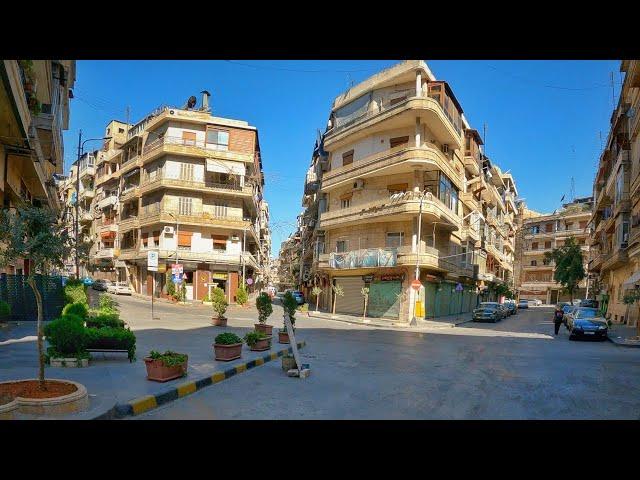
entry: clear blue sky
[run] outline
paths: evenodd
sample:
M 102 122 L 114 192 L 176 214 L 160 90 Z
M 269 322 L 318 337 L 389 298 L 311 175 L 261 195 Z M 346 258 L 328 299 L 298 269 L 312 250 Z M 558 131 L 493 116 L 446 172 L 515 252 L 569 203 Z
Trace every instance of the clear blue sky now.
M 258 128 L 266 180 L 265 193 L 271 209 L 273 255 L 277 255 L 280 244 L 294 228 L 296 216 L 302 211 L 301 200 L 304 177 L 309 164 L 317 129 L 324 131 L 332 100 L 353 82 L 357 83 L 378 71 L 393 65 L 396 61 L 244 61 L 78 61 L 74 98 L 71 102 L 70 128 L 65 134 L 65 174 L 75 159 L 78 129 L 82 128 L 84 138 L 102 137 L 107 122 L 113 118 L 125 120 L 125 107 L 130 106 L 130 122 L 136 122 L 160 104 L 183 105 L 188 97 L 207 88 L 211 93 L 214 115 L 244 120 Z M 600 150 L 600 130 L 605 141 L 613 102 L 610 76 L 613 71 L 616 100 L 620 87 L 619 61 L 426 61 L 436 77 L 449 82 L 472 126 L 482 132 L 483 123 L 487 124 L 486 152 L 492 160 L 514 175 L 520 195 L 532 209 L 549 213 L 558 207 L 563 194 L 569 195 L 571 176 L 575 179 L 576 196 L 591 195 L 593 178 Z M 85 148 L 97 148 L 99 143 L 87 144 Z

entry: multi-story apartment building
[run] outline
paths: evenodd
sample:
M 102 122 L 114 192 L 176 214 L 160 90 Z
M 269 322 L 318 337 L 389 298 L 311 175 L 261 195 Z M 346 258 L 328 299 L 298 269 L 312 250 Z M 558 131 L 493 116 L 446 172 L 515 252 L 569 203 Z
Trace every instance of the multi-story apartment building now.
M 514 222 L 516 189 L 512 176 L 504 173 L 482 153 L 480 135 L 467 124 L 461 106 L 447 83 L 436 79 L 423 61 L 405 61 L 377 74 L 350 89 L 334 100 L 327 130 L 318 144 L 306 180 L 300 236 L 316 242 L 300 242 L 305 248 L 303 259 L 308 255 L 317 256 L 312 275 L 301 274 L 325 289 L 320 301 L 324 309 L 332 310 L 332 286 L 340 285 L 345 295 L 336 297 L 336 313 L 361 315 L 363 304 L 362 287 L 370 288 L 368 315 L 406 321 L 414 317 L 430 317 L 467 312 L 476 306 L 479 292 L 497 283 L 512 283 L 515 228 Z M 410 287 L 416 271 L 423 286 L 418 292 Z
M 547 304 L 555 304 L 560 301 L 568 301 L 570 296 L 554 278 L 555 267 L 553 262 L 545 259 L 544 254 L 562 246 L 568 238 L 573 237 L 582 249 L 586 273 L 589 256 L 589 241 L 590 229 L 589 224 L 593 202 L 593 197 L 575 198 L 572 202 L 564 204 L 562 209 L 552 214 L 541 214 L 527 210 L 522 206 L 523 213 L 527 218 L 522 219 L 521 239 L 523 248 L 518 248 L 518 257 L 516 261 L 519 273 L 518 290 L 521 298 L 532 299 L 538 299 Z M 578 290 L 574 292 L 574 299 L 585 298 L 587 293 L 587 278 L 578 284 Z
M 1 60 L 0 65 L 0 202 L 3 208 L 11 208 L 23 200 L 38 205 L 47 205 L 57 210 L 61 208 L 57 190 L 59 178 L 63 171 L 64 154 L 62 131 L 68 129 L 70 93 L 75 81 L 75 60 Z M 29 263 L 20 261 L 6 269 L 10 273 L 28 273 Z
M 601 307 L 613 322 L 634 324 L 638 321 L 636 308 L 631 308 L 623 302 L 625 292 L 640 286 L 640 140 L 638 136 L 640 124 L 640 60 L 626 60 L 621 63 L 621 70 L 625 75 L 618 103 L 611 116 L 611 125 L 605 148 L 601 156 L 594 183 L 594 208 L 592 222 L 594 233 L 592 238 L 590 272 L 598 275 L 601 288 L 598 298 L 603 302 Z
M 187 299 L 202 300 L 214 283 L 226 290 L 229 300 L 233 301 L 242 276 L 251 284 L 250 290 L 262 284 L 261 265 L 269 259 L 270 242 L 268 205 L 263 200 L 264 182 L 257 129 L 246 122 L 212 116 L 208 104 L 209 93 L 204 92 L 202 106 L 196 109 L 194 101 L 182 108 L 160 107 L 132 127 L 114 120 L 107 127 L 106 135 L 113 138 L 92 158 L 95 171 L 92 236 L 96 244 L 90 258 L 95 270 L 107 273 L 115 269 L 120 280 L 128 279 L 137 293 L 159 296 L 166 292 L 172 264 L 183 264 Z M 158 250 L 160 266 L 157 274 L 147 271 L 147 254 L 149 250 Z

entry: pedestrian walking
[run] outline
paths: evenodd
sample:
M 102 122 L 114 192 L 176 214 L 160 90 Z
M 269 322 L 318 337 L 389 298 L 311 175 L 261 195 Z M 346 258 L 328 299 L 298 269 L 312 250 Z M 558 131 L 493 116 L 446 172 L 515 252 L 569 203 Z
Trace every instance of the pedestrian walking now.
M 561 324 L 562 326 L 563 320 L 563 311 L 561 310 L 556 310 L 554 316 L 554 324 L 555 334 L 557 337 Z

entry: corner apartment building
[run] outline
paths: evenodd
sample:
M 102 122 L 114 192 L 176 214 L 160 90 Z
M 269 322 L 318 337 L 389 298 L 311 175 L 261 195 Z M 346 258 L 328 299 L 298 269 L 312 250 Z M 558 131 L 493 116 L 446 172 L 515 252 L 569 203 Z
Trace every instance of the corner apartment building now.
M 589 224 L 593 203 L 593 197 L 575 198 L 572 202 L 564 204 L 561 210 L 548 215 L 533 213 L 522 221 L 522 249 L 518 256 L 517 261 L 520 276 L 518 284 L 520 298 L 533 299 L 538 299 L 547 304 L 555 304 L 561 301 L 570 301 L 570 294 L 563 292 L 562 286 L 554 280 L 555 266 L 553 262 L 545 259 L 544 254 L 562 246 L 568 238 L 573 237 L 580 246 L 583 253 L 585 272 L 587 272 L 589 257 L 589 243 L 590 229 Z M 578 286 L 578 290 L 574 292 L 574 299 L 586 298 L 587 280 L 585 279 Z
M 334 100 L 327 130 L 317 144 L 305 183 L 302 237 L 315 240 L 301 245 L 315 257 L 313 273 L 305 276 L 308 287 L 315 282 L 324 289 L 320 303 L 327 311 L 332 309 L 332 285 L 342 286 L 345 295 L 336 299 L 336 313 L 363 315 L 362 286 L 370 288 L 368 316 L 408 321 L 413 317 L 417 298 L 425 306 L 424 312 L 415 312 L 417 317 L 431 317 L 468 312 L 477 305 L 479 291 L 488 299 L 487 287 L 503 282 L 512 283 L 515 228 L 514 222 L 516 190 L 512 175 L 504 173 L 483 154 L 481 137 L 464 119 L 462 107 L 445 81 L 437 80 L 423 61 L 405 61 L 375 75 L 350 89 Z M 410 286 L 417 266 L 423 287 L 417 294 Z
M 11 208 L 24 201 L 39 205 L 47 205 L 59 211 L 61 207 L 58 196 L 59 176 L 63 173 L 64 151 L 62 131 L 68 129 L 69 119 L 69 101 L 75 80 L 75 60 L 1 60 L 0 65 L 0 202 L 3 208 Z M 29 265 L 21 260 L 7 269 L 8 273 L 27 274 Z
M 269 261 L 270 242 L 268 206 L 263 198 L 264 181 L 257 129 L 244 121 L 212 116 L 208 104 L 209 94 L 203 91 L 202 104 L 196 109 L 195 97 L 183 108 L 162 106 L 131 127 L 115 120 L 107 126 L 106 135 L 113 137 L 95 159 L 94 241 L 95 249 L 90 257 L 96 271 L 110 272 L 114 268 L 119 280 L 128 280 L 137 293 L 159 296 L 165 294 L 172 263 L 180 263 L 184 270 L 187 300 L 202 300 L 213 283 L 224 289 L 233 302 L 242 277 L 252 278 L 250 290 L 262 284 L 262 264 Z M 149 250 L 158 250 L 160 267 L 155 275 L 147 270 L 147 254 Z
M 594 208 L 592 220 L 594 234 L 592 238 L 590 271 L 598 276 L 601 289 L 598 297 L 602 303 L 602 309 L 608 313 L 613 322 L 635 325 L 638 320 L 636 307 L 630 308 L 622 302 L 625 292 L 640 286 L 640 140 L 638 136 L 640 125 L 640 60 L 624 60 L 620 68 L 625 75 L 618 103 L 611 116 L 610 129 L 605 148 L 600 158 L 598 170 L 594 182 Z

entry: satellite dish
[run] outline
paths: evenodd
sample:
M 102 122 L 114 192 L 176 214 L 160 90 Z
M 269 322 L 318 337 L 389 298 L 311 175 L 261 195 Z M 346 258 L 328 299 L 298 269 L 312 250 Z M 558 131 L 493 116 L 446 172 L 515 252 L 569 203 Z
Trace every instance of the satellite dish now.
M 187 103 L 187 108 L 190 109 L 195 107 L 197 100 L 195 96 L 190 96 Z

